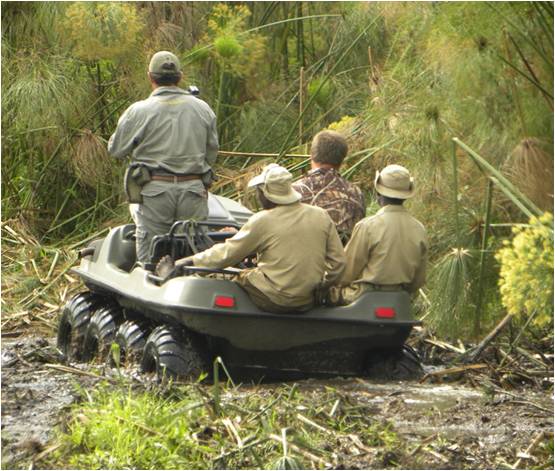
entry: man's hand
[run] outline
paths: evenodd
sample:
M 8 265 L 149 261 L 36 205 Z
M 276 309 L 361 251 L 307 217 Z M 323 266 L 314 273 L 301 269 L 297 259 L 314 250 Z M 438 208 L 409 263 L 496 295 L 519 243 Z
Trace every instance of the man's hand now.
M 160 259 L 156 267 L 155 274 L 165 280 L 178 276 L 182 268 L 186 266 L 192 266 L 193 262 L 192 257 L 188 257 L 178 260 L 175 263 L 171 256 L 167 255 Z
M 167 256 L 162 257 L 158 263 L 155 270 L 156 275 L 162 278 L 166 279 L 170 277 L 175 269 L 175 262 L 169 255 L 165 255 Z

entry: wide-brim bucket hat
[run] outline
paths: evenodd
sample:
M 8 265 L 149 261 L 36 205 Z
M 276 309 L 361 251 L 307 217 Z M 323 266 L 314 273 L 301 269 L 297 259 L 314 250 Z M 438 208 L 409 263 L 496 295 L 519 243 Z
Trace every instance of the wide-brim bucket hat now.
M 409 172 L 404 166 L 393 164 L 385 167 L 381 172 L 377 170 L 374 182 L 376 190 L 381 195 L 392 198 L 401 199 L 407 199 L 413 196 L 415 192 L 415 188 L 414 181 Z
M 285 168 L 274 163 L 267 166 L 263 169 L 261 174 L 251 179 L 248 184 L 249 187 L 261 186 L 263 193 L 269 201 L 278 204 L 291 204 L 301 200 L 301 195 L 292 188 L 293 175 Z

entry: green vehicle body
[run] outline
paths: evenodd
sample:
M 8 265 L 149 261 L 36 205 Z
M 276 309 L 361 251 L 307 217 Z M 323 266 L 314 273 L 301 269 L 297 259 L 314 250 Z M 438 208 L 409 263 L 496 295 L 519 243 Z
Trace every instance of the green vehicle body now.
M 126 312 L 135 313 L 156 325 L 166 324 L 192 333 L 203 340 L 203 348 L 209 357 L 221 356 L 227 366 L 315 372 L 358 373 L 369 355 L 377 351 L 400 351 L 413 326 L 420 324 L 412 316 L 410 295 L 403 291 L 384 291 L 368 292 L 348 306 L 336 307 L 319 306 L 303 314 L 274 314 L 262 311 L 255 306 L 242 288 L 229 279 L 219 279 L 203 276 L 194 269 L 186 275 L 173 278 L 163 283 L 149 271 L 135 263 L 134 224 L 113 228 L 105 238 L 94 242 L 85 250 L 79 266 L 72 269 L 89 289 L 118 303 Z M 210 195 L 210 217 L 203 223 L 208 227 L 241 226 L 251 214 L 249 210 L 229 199 Z

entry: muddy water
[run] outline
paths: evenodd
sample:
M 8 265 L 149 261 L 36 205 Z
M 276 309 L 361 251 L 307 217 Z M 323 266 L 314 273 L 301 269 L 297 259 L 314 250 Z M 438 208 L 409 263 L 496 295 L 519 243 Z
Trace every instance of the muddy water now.
M 332 387 L 367 414 L 380 421 L 390 423 L 397 434 L 415 447 L 424 440 L 430 443 L 420 455 L 425 454 L 425 466 L 438 469 L 453 468 L 499 468 L 515 461 L 517 453 L 525 449 L 538 431 L 553 433 L 553 400 L 550 394 L 523 390 L 494 395 L 485 387 L 481 390 L 454 384 L 420 384 L 416 382 L 377 382 L 365 379 L 350 378 L 326 380 L 305 380 L 296 383 L 304 394 L 324 395 Z M 4 339 L 2 343 L 2 467 L 28 466 L 33 456 L 44 448 L 53 437 L 53 429 L 59 424 L 65 409 L 80 397 L 77 384 L 90 389 L 98 380 L 92 378 L 58 371 L 46 365 L 60 362 L 53 338 L 27 337 L 23 340 Z M 236 394 L 250 394 L 254 388 L 258 393 L 271 392 L 278 384 L 243 386 Z M 375 467 L 373 463 L 366 461 L 354 462 L 346 464 L 353 469 Z M 404 467 L 418 467 L 417 462 L 407 462 Z M 86 365 L 74 365 L 84 369 L 91 368 Z

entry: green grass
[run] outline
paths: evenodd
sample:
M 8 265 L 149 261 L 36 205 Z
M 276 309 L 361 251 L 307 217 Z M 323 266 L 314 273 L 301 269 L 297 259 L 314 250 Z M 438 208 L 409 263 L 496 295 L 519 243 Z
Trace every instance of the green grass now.
M 399 439 L 389 425 L 374 420 L 362 409 L 345 402 L 339 393 L 329 387 L 328 392 L 316 391 L 297 392 L 296 385 L 278 385 L 258 391 L 257 386 L 225 388 L 222 395 L 220 415 L 215 413 L 210 387 L 195 385 L 169 385 L 153 392 L 137 391 L 123 384 L 116 387 L 102 384 L 91 393 L 83 394 L 85 401 L 74 406 L 65 425 L 57 438 L 61 446 L 44 464 L 53 468 L 66 467 L 77 469 L 122 469 L 126 468 L 147 469 L 230 469 L 259 467 L 265 469 L 291 466 L 291 459 L 300 467 L 307 469 L 325 467 L 327 463 L 340 464 L 342 452 L 348 454 L 353 446 L 377 447 L 383 452 L 399 448 Z M 333 407 L 339 398 L 342 405 Z

